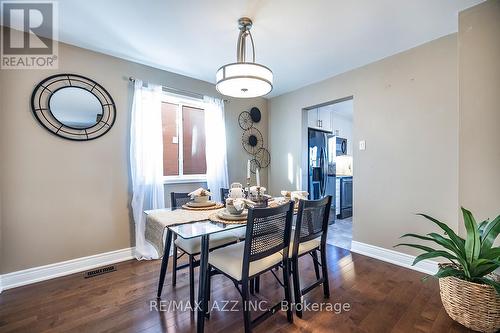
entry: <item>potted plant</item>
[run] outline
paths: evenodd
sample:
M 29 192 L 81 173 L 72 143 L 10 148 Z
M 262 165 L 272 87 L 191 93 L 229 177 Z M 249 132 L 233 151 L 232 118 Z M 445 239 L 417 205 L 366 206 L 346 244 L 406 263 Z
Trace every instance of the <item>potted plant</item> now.
M 434 243 L 440 247 L 436 249 L 431 247 L 418 244 L 402 243 L 395 246 L 408 246 L 425 251 L 414 259 L 412 266 L 425 259 L 438 258 L 443 258 L 450 263 L 439 264 L 439 270 L 434 276 L 439 278 L 441 300 L 448 315 L 454 320 L 471 329 L 483 332 L 496 332 L 500 327 L 500 281 L 494 271 L 500 267 L 500 247 L 495 247 L 494 243 L 500 231 L 500 216 L 491 221 L 487 220 L 477 224 L 471 212 L 462 208 L 463 218 L 466 231 L 466 239 L 460 237 L 447 225 L 425 214 L 417 214 L 431 221 L 444 231 L 444 234 L 436 233 L 430 233 L 424 236 L 416 234 L 406 234 L 400 237 L 411 237 Z

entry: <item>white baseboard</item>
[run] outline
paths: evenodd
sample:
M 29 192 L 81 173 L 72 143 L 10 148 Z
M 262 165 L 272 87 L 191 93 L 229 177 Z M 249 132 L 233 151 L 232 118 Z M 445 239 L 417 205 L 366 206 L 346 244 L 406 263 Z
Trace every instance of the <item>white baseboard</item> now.
M 424 260 L 418 263 L 414 266 L 411 265 L 416 256 L 406 254 L 392 250 L 372 245 L 355 241 L 352 241 L 351 252 L 357 253 L 400 266 L 428 274 L 432 275 L 436 273 L 438 269 L 438 263 L 431 260 Z
M 113 251 L 66 261 L 32 268 L 0 275 L 0 293 L 5 290 L 42 281 L 76 273 L 103 266 L 132 259 L 134 258 L 134 248 L 126 248 L 119 250 Z M 360 254 L 407 268 L 428 274 L 435 274 L 438 268 L 437 262 L 429 260 L 423 260 L 413 267 L 411 264 L 415 257 L 407 254 L 384 248 L 355 241 L 352 241 L 351 251 Z
M 127 248 L 123 249 L 75 259 L 22 270 L 0 275 L 0 291 L 21 286 L 54 278 L 72 274 L 107 265 L 132 259 L 134 258 L 134 248 Z

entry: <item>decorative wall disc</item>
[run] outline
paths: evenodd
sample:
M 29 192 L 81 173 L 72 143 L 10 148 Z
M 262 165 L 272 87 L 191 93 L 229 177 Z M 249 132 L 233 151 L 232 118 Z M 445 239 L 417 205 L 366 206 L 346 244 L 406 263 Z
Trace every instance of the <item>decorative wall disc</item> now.
M 31 97 L 31 106 L 33 114 L 40 124 L 55 135 L 72 141 L 85 141 L 95 139 L 103 135 L 109 131 L 115 122 L 116 114 L 115 104 L 111 96 L 100 84 L 86 77 L 74 74 L 58 74 L 49 77 L 40 82 L 35 88 Z
M 261 118 L 261 113 L 260 109 L 256 107 L 252 107 L 250 111 L 250 115 L 253 122 L 256 123 L 260 122 Z
M 262 146 L 263 144 L 263 139 L 262 135 L 259 130 L 253 127 L 251 127 L 251 128 L 245 131 L 244 132 L 242 136 L 242 144 L 244 149 L 250 154 L 255 155 Z
M 255 159 L 256 159 L 258 163 L 260 168 L 266 168 L 269 166 L 271 159 L 269 151 L 265 148 L 260 148 L 255 155 Z
M 245 111 L 241 113 L 240 114 L 238 118 L 239 125 L 243 130 L 247 130 L 253 127 L 253 121 L 252 121 L 250 113 L 246 111 Z

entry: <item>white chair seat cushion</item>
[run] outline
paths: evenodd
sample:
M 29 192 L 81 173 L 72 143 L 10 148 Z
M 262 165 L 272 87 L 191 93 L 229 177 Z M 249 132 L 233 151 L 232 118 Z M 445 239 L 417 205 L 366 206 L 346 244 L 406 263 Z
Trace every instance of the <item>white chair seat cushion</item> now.
M 313 239 L 299 244 L 298 253 L 298 255 L 301 255 L 314 249 L 319 247 L 321 243 L 321 236 L 317 238 Z M 292 254 L 293 248 L 291 245 L 289 248 L 289 258 L 291 258 Z
M 238 241 L 238 237 L 232 231 L 228 230 L 210 235 L 209 242 L 209 248 L 211 249 Z M 185 239 L 179 236 L 175 241 L 176 246 L 184 251 L 189 254 L 195 254 L 200 253 L 201 249 L 201 241 L 200 237 L 189 239 Z
M 239 242 L 239 243 L 215 250 L 209 254 L 209 264 L 228 275 L 236 280 L 241 281 L 242 277 L 242 272 L 244 248 L 245 242 Z M 283 261 L 282 253 L 278 252 L 277 253 L 256 261 L 251 262 L 249 266 L 249 276 L 252 276 L 269 268 Z

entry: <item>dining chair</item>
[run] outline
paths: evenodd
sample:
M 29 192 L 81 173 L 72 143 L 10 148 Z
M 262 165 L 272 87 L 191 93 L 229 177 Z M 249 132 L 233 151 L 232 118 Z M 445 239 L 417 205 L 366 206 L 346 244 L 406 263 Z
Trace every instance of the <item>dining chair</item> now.
M 194 296 L 194 268 L 199 266 L 199 262 L 195 257 L 200 254 L 201 248 L 201 241 L 199 238 L 185 239 L 174 234 L 173 238 L 172 279 L 172 286 L 176 286 L 177 271 L 185 268 L 189 268 L 189 282 L 190 292 L 189 297 L 191 309 L 195 309 Z M 235 243 L 238 241 L 238 237 L 233 233 L 229 231 L 215 234 L 211 237 L 209 247 L 211 250 Z M 171 207 L 173 210 L 181 207 L 191 200 L 190 196 L 186 193 L 171 192 Z M 180 266 L 177 265 L 177 261 L 184 255 L 188 255 L 188 263 Z
M 220 188 L 220 196 L 221 200 L 225 207 L 226 203 L 226 200 L 229 196 L 229 189 L 227 188 Z
M 326 244 L 329 215 L 332 198 L 330 195 L 318 200 L 300 200 L 298 210 L 295 229 L 292 233 L 289 251 L 289 259 L 291 266 L 291 272 L 293 277 L 294 295 L 295 304 L 301 303 L 303 296 L 321 284 L 323 285 L 324 298 L 329 298 L 329 291 L 328 272 L 326 254 Z M 310 254 L 312 258 L 315 272 L 316 282 L 305 288 L 301 288 L 300 283 L 298 258 L 307 254 Z M 302 307 L 296 305 L 296 314 L 300 319 L 302 316 Z M 321 264 L 318 260 L 317 250 L 320 252 L 321 260 Z M 321 277 L 319 271 L 319 266 L 321 266 Z
M 210 298 L 210 280 L 212 275 L 222 274 L 231 279 L 241 295 L 243 303 L 244 327 L 246 333 L 251 332 L 252 328 L 260 323 L 280 309 L 283 301 L 287 303 L 287 318 L 289 322 L 294 322 L 291 307 L 291 298 L 289 265 L 288 258 L 293 212 L 293 203 L 288 203 L 274 208 L 249 208 L 246 229 L 246 241 L 212 251 L 209 256 L 206 288 L 205 303 L 206 307 Z M 259 276 L 270 270 L 284 290 L 284 299 L 253 320 L 251 318 L 250 310 L 253 306 L 249 302 L 249 289 L 251 280 Z M 283 266 L 283 274 L 281 281 L 272 269 L 278 266 Z

